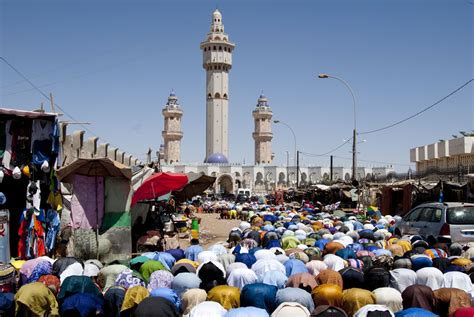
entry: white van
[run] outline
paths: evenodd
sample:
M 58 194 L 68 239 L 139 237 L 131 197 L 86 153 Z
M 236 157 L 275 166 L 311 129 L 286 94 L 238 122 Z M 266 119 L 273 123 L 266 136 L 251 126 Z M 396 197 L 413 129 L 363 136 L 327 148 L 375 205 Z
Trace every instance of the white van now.
M 239 195 L 246 195 L 244 196 L 250 197 L 251 195 L 251 189 L 248 189 L 240 188 L 236 190 L 238 191 L 236 193 L 237 197 Z

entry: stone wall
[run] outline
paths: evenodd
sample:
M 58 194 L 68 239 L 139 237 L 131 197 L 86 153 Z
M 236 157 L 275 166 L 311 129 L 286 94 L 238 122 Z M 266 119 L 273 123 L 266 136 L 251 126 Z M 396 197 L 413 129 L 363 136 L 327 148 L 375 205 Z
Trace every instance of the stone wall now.
M 61 123 L 60 127 L 61 131 L 60 144 L 61 142 L 61 166 L 65 166 L 71 163 L 78 158 L 108 158 L 128 166 L 134 166 L 143 164 L 140 160 L 129 154 L 109 145 L 108 143 L 101 143 L 98 137 L 92 137 L 85 139 L 85 131 L 79 130 L 75 131 L 71 134 L 67 134 L 67 123 Z

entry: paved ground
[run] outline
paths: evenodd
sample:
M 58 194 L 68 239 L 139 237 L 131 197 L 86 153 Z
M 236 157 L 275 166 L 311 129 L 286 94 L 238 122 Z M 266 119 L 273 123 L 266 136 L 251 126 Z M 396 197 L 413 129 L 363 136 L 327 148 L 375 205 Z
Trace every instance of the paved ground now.
M 232 228 L 236 227 L 240 224 L 240 220 L 222 220 L 219 218 L 219 214 L 209 214 L 197 214 L 200 219 L 201 217 L 200 232 L 200 243 L 205 250 L 209 246 L 218 243 L 223 243 L 227 240 L 229 232 Z M 189 239 L 182 239 L 180 244 L 182 248 L 187 247 L 189 243 Z

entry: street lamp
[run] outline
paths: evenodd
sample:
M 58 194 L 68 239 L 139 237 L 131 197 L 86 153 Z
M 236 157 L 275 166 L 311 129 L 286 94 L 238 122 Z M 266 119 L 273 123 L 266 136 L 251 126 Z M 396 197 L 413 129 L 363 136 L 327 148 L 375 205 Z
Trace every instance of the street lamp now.
M 274 120 L 273 122 L 276 124 L 280 124 L 284 125 L 289 128 L 293 136 L 294 140 L 294 165 L 295 169 L 297 165 L 296 159 L 297 161 L 297 147 L 296 136 L 293 129 L 292 130 L 291 126 L 284 122 L 280 120 Z M 296 171 L 296 176 L 298 181 L 298 171 Z M 287 175 L 288 178 L 289 175 Z M 288 172 L 286 173 L 288 174 Z M 298 184 L 297 185 L 298 187 Z
M 353 92 L 351 88 L 348 83 L 344 80 L 340 78 L 330 75 L 322 73 L 318 75 L 318 78 L 323 79 L 331 78 L 339 81 L 345 85 L 348 89 L 352 97 L 353 101 L 353 136 L 352 141 L 353 139 L 352 146 L 352 179 L 355 180 L 356 178 L 357 169 L 356 154 L 356 146 L 357 142 L 356 137 L 357 137 L 356 126 L 356 100 Z

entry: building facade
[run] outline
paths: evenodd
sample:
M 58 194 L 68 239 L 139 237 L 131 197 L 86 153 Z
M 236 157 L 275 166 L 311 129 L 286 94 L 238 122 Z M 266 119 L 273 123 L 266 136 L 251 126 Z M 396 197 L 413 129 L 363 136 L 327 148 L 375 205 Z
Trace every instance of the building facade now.
M 229 154 L 228 133 L 228 121 L 229 91 L 228 80 L 229 72 L 232 67 L 232 55 L 235 45 L 229 41 L 228 35 L 224 31 L 224 26 L 221 13 L 216 9 L 213 14 L 210 31 L 207 36 L 206 40 L 201 43 L 200 47 L 203 53 L 203 67 L 206 72 L 206 152 L 205 162 L 209 162 L 212 155 L 223 157 L 226 163 Z
M 164 152 L 165 162 L 160 166 L 164 172 L 185 173 L 193 172 L 213 176 L 217 178 L 214 188 L 215 192 L 222 193 L 235 193 L 238 188 L 250 189 L 255 193 L 265 193 L 279 188 L 296 187 L 296 166 L 272 166 L 273 159 L 272 146 L 272 120 L 273 114 L 266 97 L 261 95 L 252 114 L 255 125 L 252 136 L 255 143 L 255 160 L 254 165 L 232 164 L 228 161 L 229 150 L 228 139 L 228 103 L 229 99 L 228 80 L 228 74 L 232 66 L 232 52 L 235 46 L 224 32 L 221 13 L 216 9 L 213 14 L 210 32 L 200 46 L 203 52 L 203 66 L 206 71 L 206 157 L 204 163 L 198 163 L 184 164 L 180 162 L 179 153 L 179 146 L 182 135 L 180 121 L 183 112 L 177 103 L 176 95 L 171 96 L 163 112 L 165 119 L 165 128 L 162 135 L 165 140 Z M 330 180 L 330 167 L 301 166 L 299 170 L 299 186 L 315 184 Z M 394 169 L 384 167 L 376 168 L 370 168 L 358 167 L 357 172 L 357 179 L 369 179 L 386 177 Z M 340 180 L 351 181 L 351 168 L 339 167 L 333 167 L 333 181 Z M 171 120 L 166 118 L 177 117 L 179 113 L 179 120 Z
M 455 169 L 461 167 L 472 167 L 474 170 L 474 136 L 465 136 L 447 140 L 441 140 L 436 143 L 425 145 L 410 149 L 410 161 L 416 164 L 416 169 L 418 173 L 423 173 L 431 169 L 446 170 Z
M 180 162 L 181 139 L 183 138 L 183 133 L 181 127 L 181 120 L 183 112 L 178 102 L 178 99 L 173 90 L 169 96 L 167 102 L 162 111 L 164 119 L 164 129 L 162 132 L 162 136 L 164 140 L 164 146 L 163 150 L 164 158 L 164 162 L 171 164 Z

